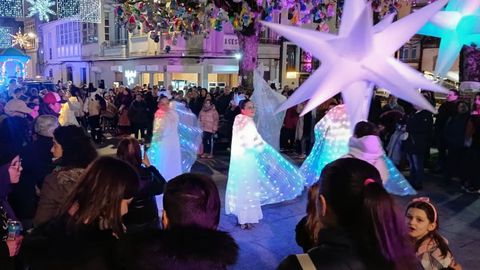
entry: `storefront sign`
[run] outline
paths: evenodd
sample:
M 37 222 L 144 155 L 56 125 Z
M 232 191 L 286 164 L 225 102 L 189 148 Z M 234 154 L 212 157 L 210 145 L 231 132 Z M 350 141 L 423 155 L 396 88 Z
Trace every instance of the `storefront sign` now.
M 239 45 L 237 36 L 235 35 L 224 35 L 224 50 L 237 50 L 239 49 Z
M 135 79 L 137 76 L 137 71 L 133 70 L 126 70 L 125 73 L 125 77 L 127 80 L 127 85 L 131 85 L 134 84 L 135 80 Z

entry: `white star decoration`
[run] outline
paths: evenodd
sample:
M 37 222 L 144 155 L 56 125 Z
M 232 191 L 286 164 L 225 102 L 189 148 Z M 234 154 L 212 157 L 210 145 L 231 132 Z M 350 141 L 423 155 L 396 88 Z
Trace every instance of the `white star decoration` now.
M 392 17 L 387 18 L 379 24 L 373 27 L 371 6 L 360 0 L 346 0 L 338 36 L 305 29 L 297 27 L 261 22 L 267 26 L 311 53 L 321 61 L 321 65 L 278 110 L 284 110 L 294 105 L 310 99 L 304 110 L 302 115 L 315 108 L 338 92 L 342 93 L 352 125 L 368 117 L 368 109 L 373 85 L 388 89 L 394 95 L 420 107 L 435 112 L 431 104 L 418 92 L 418 88 L 447 93 L 446 89 L 429 81 L 420 73 L 394 58 L 394 53 L 406 42 L 438 11 L 446 4 L 447 0 L 439 0 L 398 21 L 391 23 Z
M 51 15 L 55 15 L 55 12 L 50 8 L 55 5 L 55 1 L 47 0 L 27 0 L 31 5 L 31 7 L 29 7 L 29 12 L 28 17 L 32 17 L 36 14 L 38 14 L 40 20 L 49 22 L 49 14 Z
M 12 41 L 12 46 L 14 46 L 18 44 L 21 48 L 24 48 L 30 45 L 29 40 L 28 42 L 29 38 L 28 34 L 22 34 L 22 33 L 19 28 L 17 33 L 14 35 L 9 35 L 13 38 Z
M 437 37 L 441 38 L 439 53 L 435 69 L 436 74 L 444 77 L 452 67 L 463 45 L 471 45 L 472 43 L 480 46 L 480 0 L 450 0 L 445 10 L 438 12 L 435 16 L 431 18 L 430 22 L 419 31 L 420 34 Z

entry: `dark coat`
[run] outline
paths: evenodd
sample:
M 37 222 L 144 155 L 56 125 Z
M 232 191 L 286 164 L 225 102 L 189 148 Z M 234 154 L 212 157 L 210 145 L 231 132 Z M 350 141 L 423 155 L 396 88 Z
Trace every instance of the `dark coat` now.
M 457 102 L 455 101 L 447 101 L 443 103 L 439 106 L 438 113 L 436 116 L 435 127 L 435 131 L 438 136 L 442 136 L 445 127 L 449 118 L 455 115 L 457 110 Z
M 470 117 L 468 113 L 462 114 L 457 114 L 453 116 L 448 119 L 444 129 L 444 134 L 443 132 L 445 142 L 447 143 L 447 147 L 451 149 L 459 149 L 464 147 L 466 132 L 467 125 Z
M 431 113 L 425 110 L 421 110 L 409 115 L 407 121 L 406 130 L 408 133 L 408 138 L 403 143 L 402 147 L 405 152 L 410 154 L 421 155 L 425 155 L 427 149 L 430 145 L 430 139 L 433 126 L 433 118 Z
M 228 233 L 220 231 L 197 228 L 174 228 L 166 230 L 159 230 L 146 233 L 141 236 L 137 235 L 130 235 L 130 241 L 126 245 L 128 249 L 123 251 L 132 256 L 129 261 L 127 269 L 138 270 L 184 270 L 188 269 L 203 270 L 215 270 L 226 269 L 228 265 L 232 265 L 236 262 L 238 255 L 238 246 L 235 241 Z
M 24 258 L 27 265 L 33 270 L 93 270 L 122 269 L 118 266 L 122 263 L 118 256 L 116 256 L 117 246 L 119 241 L 113 236 L 111 230 L 99 230 L 97 222 L 92 225 L 84 225 L 75 230 L 67 227 L 67 216 L 63 215 L 34 229 L 31 234 L 25 236 L 23 241 L 20 255 Z
M 319 234 L 319 241 L 318 246 L 310 250 L 308 254 L 312 260 L 317 269 L 328 270 L 366 270 L 367 268 L 360 256 L 352 240 L 343 231 L 332 229 L 322 229 Z M 295 255 L 290 255 L 281 262 L 277 269 L 280 270 L 301 270 L 302 268 L 298 260 Z
M 130 121 L 133 125 L 143 126 L 147 127 L 150 117 L 148 104 L 144 101 L 138 101 L 134 100 L 131 104 L 128 111 L 128 117 Z
M 125 225 L 129 232 L 133 230 L 138 230 L 154 227 L 159 225 L 158 212 L 155 196 L 163 193 L 164 187 L 167 182 L 154 166 L 151 166 L 147 168 L 141 167 L 140 172 L 140 186 L 138 191 L 129 206 L 129 211 L 123 218 Z

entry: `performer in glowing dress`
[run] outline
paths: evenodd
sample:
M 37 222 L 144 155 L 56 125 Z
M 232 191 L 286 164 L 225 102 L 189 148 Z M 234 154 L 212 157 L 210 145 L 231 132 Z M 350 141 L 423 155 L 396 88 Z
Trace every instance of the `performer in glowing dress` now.
M 190 172 L 191 167 L 195 162 L 197 157 L 197 153 L 202 139 L 202 130 L 200 127 L 199 121 L 196 115 L 182 102 L 172 101 L 170 108 L 174 108 L 179 117 L 178 126 L 178 131 L 180 144 L 181 158 L 181 167 L 182 173 Z
M 260 205 L 271 204 L 293 199 L 302 193 L 304 186 L 304 178 L 295 166 L 288 161 L 271 146 L 263 140 L 258 132 L 253 119 L 255 112 L 255 108 L 253 102 L 246 100 L 242 100 L 239 105 L 242 113 L 235 117 L 232 139 L 230 164 L 227 183 L 225 208 L 227 214 L 233 214 L 237 216 L 238 222 L 243 229 L 250 228 L 252 223 L 258 223 L 263 216 Z
M 154 165 L 167 181 L 181 174 L 182 174 L 181 161 L 181 154 L 178 130 L 179 117 L 176 111 L 169 106 L 170 100 L 164 96 L 159 99 L 158 109 L 155 114 L 152 142 L 150 147 L 148 150 L 148 155 L 152 165 Z
M 264 69 L 263 65 L 254 70 L 253 82 L 254 90 L 250 100 L 255 103 L 257 107 L 257 110 L 254 119 L 259 133 L 265 141 L 277 150 L 280 150 L 280 133 L 285 117 L 285 111 L 277 112 L 278 107 L 287 99 L 282 95 L 274 91 L 263 77 Z
M 345 105 L 341 104 L 331 109 L 315 126 L 315 143 L 311 152 L 300 168 L 301 172 L 306 176 L 306 185 L 310 186 L 319 180 L 320 173 L 327 164 L 348 154 L 362 159 L 361 155 L 355 155 L 354 146 L 360 144 L 359 139 L 351 138 L 351 125 L 345 109 Z M 381 157 L 378 158 L 382 164 L 380 173 L 386 190 L 392 194 L 401 195 L 413 195 L 417 193 L 398 170 L 393 163 L 386 155 L 378 139 L 376 148 L 382 150 Z M 370 161 L 365 159 L 368 163 Z

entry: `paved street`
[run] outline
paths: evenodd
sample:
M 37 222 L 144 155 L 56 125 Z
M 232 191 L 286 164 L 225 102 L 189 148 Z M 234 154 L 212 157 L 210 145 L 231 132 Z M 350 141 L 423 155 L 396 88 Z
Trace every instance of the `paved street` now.
M 220 225 L 220 229 L 231 233 L 241 247 L 239 262 L 231 269 L 275 269 L 282 258 L 289 254 L 302 252 L 295 242 L 294 228 L 296 224 L 305 213 L 306 199 L 306 191 L 302 196 L 292 201 L 262 207 L 264 216 L 260 224 L 256 224 L 253 230 L 242 230 L 236 225 L 236 217 L 224 215 L 223 207 Z M 468 194 L 461 192 L 458 183 L 453 183 L 446 187 L 436 184 L 441 181 L 438 176 L 427 174 L 427 182 L 419 196 L 429 196 L 438 207 L 441 232 L 449 241 L 452 249 L 457 259 L 462 265 L 464 269 L 477 269 L 480 262 L 480 199 L 480 195 Z M 227 152 L 217 155 L 213 160 L 202 159 L 195 163 L 192 171 L 211 175 L 217 184 L 219 188 L 223 206 L 229 157 Z M 403 208 L 409 201 L 411 197 L 397 197 L 398 205 Z M 101 150 L 102 154 L 114 154 L 114 148 L 106 147 Z

